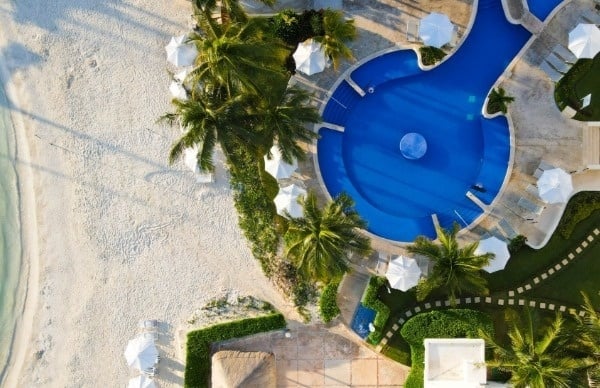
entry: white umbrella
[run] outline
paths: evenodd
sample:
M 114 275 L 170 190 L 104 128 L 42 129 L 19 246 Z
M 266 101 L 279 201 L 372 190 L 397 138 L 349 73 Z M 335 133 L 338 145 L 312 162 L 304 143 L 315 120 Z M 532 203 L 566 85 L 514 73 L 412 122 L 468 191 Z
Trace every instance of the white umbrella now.
M 167 53 L 167 61 L 178 67 L 192 66 L 198 53 L 196 48 L 194 44 L 186 43 L 185 44 L 186 38 L 185 34 L 177 37 L 172 37 L 169 43 L 165 48 Z
M 312 38 L 300 43 L 293 55 L 294 60 L 296 64 L 296 70 L 297 70 L 307 75 L 312 75 L 323 71 L 327 66 L 327 60 L 323 49 L 320 43 L 316 42 Z
M 492 253 L 496 256 L 491 260 L 490 264 L 483 268 L 486 271 L 490 273 L 498 271 L 504 269 L 507 263 L 510 256 L 506 242 L 501 240 L 496 237 L 490 237 L 480 241 L 478 246 L 474 254 L 481 255 L 488 253 Z
M 567 201 L 573 189 L 571 176 L 563 170 L 559 168 L 553 168 L 555 169 L 545 170 L 537 181 L 539 195 L 542 200 L 549 203 L 563 203 Z
M 281 152 L 278 147 L 275 145 L 271 147 L 270 152 L 273 158 L 269 159 L 266 154 L 264 157 L 265 165 L 265 171 L 277 179 L 285 179 L 290 177 L 298 167 L 297 162 L 295 158 L 292 164 L 285 162 L 282 158 Z
M 156 388 L 156 385 L 153 380 L 149 378 L 144 375 L 140 375 L 140 376 L 130 379 L 128 384 L 128 388 Z
M 586 24 L 582 23 L 577 25 L 569 34 L 568 48 L 574 53 L 577 58 L 594 58 L 596 54 L 600 51 L 600 30 L 593 24 Z
M 425 45 L 440 48 L 451 41 L 454 31 L 454 27 L 447 15 L 434 12 L 421 19 L 419 26 L 419 36 L 423 41 Z
M 303 198 L 307 194 L 306 190 L 295 184 L 293 184 L 282 188 L 281 187 L 277 195 L 274 199 L 274 202 L 276 206 L 277 212 L 280 215 L 285 216 L 285 210 L 292 218 L 300 218 L 303 214 L 303 210 L 302 206 L 298 202 L 298 198 L 302 196 Z
M 390 262 L 387 270 L 386 275 L 391 287 L 398 290 L 405 291 L 417 285 L 421 275 L 421 271 L 417 264 L 417 262 L 413 259 L 402 256 L 399 256 Z
M 154 343 L 154 339 L 148 336 L 140 335 L 128 342 L 126 349 L 124 353 L 128 365 L 142 371 L 154 366 L 158 355 L 158 351 Z
M 169 87 L 169 91 L 170 91 L 173 97 L 182 100 L 187 100 L 188 98 L 187 92 L 183 86 L 179 83 L 175 81 L 172 81 Z

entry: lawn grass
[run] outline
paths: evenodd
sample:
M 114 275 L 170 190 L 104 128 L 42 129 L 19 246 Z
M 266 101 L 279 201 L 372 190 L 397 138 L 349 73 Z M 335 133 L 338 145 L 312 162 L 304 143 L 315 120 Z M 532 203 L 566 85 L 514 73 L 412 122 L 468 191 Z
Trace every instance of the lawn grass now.
M 569 238 L 565 239 L 560 233 L 555 233 L 544 248 L 536 250 L 526 246 L 512 256 L 504 270 L 485 275 L 490 289 L 490 294 L 502 294 L 509 290 L 527 283 L 550 267 L 560 262 L 582 242 L 595 228 L 600 227 L 600 210 L 594 210 L 590 216 L 578 222 Z M 565 304 L 571 307 L 579 307 L 583 302 L 580 294 L 582 290 L 588 294 L 595 308 L 600 310 L 600 284 L 597 279 L 600 274 L 600 236 L 596 236 L 592 243 L 569 265 L 522 296 L 526 297 L 545 300 L 557 304 Z M 391 329 L 403 312 L 412 307 L 425 301 L 417 303 L 414 289 L 404 292 L 394 290 L 388 291 L 387 287 L 383 286 L 379 289 L 378 297 L 391 309 L 390 318 L 385 326 L 384 333 Z M 411 362 L 410 346 L 399 333 L 395 333 L 381 351 L 390 358 L 409 366 Z M 501 306 L 484 304 L 471 304 L 469 308 L 488 313 L 494 323 L 497 338 L 500 343 L 505 343 L 507 329 L 504 315 L 506 308 Z M 580 205 L 584 197 L 579 194 L 572 198 L 568 205 L 568 209 Z M 543 318 L 553 317 L 554 312 L 539 310 L 539 315 Z M 438 293 L 430 295 L 426 301 L 438 300 L 442 295 Z M 564 217 L 559 224 L 558 230 L 562 224 L 570 221 Z
M 573 118 L 580 121 L 600 121 L 600 97 L 597 95 L 600 90 L 600 54 L 597 54 L 594 59 L 579 59 L 573 66 L 557 84 L 555 91 L 555 99 L 560 111 L 569 106 L 579 112 Z M 588 107 L 581 109 L 581 99 L 592 92 L 592 100 Z

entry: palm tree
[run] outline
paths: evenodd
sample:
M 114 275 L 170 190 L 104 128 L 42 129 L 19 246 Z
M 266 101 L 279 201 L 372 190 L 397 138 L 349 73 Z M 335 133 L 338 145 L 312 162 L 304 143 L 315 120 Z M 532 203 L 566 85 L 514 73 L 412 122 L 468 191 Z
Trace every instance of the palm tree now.
M 208 12 L 201 12 L 198 17 L 202 33 L 193 33 L 190 37 L 190 41 L 194 42 L 199 53 L 196 59 L 196 66 L 190 74 L 195 83 L 222 86 L 226 88 L 230 96 L 237 95 L 239 91 L 249 91 L 260 95 L 265 93 L 266 85 L 275 83 L 285 85 L 287 81 L 284 65 L 289 52 L 282 43 L 274 40 L 265 35 L 265 20 L 257 18 L 251 19 L 246 22 L 239 22 L 222 25 L 217 23 Z
M 320 209 L 318 205 L 316 196 L 313 192 L 309 192 L 305 199 L 300 201 L 304 207 L 304 213 L 302 218 L 290 219 L 288 229 L 285 235 L 285 254 L 291 261 L 295 263 L 300 273 L 309 278 L 326 283 L 333 279 L 339 278 L 349 269 L 345 259 L 349 253 L 353 253 L 363 256 L 369 255 L 372 251 L 370 244 L 370 239 L 360 234 L 357 228 L 366 228 L 366 223 L 353 208 L 354 203 L 348 195 L 342 193 Z
M 434 289 L 443 289 L 448 293 L 451 303 L 455 304 L 456 296 L 464 292 L 484 295 L 488 295 L 487 283 L 481 273 L 481 269 L 488 264 L 494 255 L 489 253 L 481 255 L 474 253 L 479 242 L 472 243 L 460 248 L 455 236 L 460 228 L 456 222 L 452 230 L 447 231 L 439 227 L 435 227 L 439 244 L 423 236 L 417 237 L 413 244 L 407 247 L 409 252 L 423 255 L 433 261 L 434 266 L 431 274 L 417 284 L 417 300 L 424 300 Z
M 508 96 L 503 88 L 499 87 L 498 89 L 492 89 L 489 95 L 488 99 L 487 112 L 490 114 L 496 113 L 498 112 L 507 113 L 507 108 L 508 104 L 514 101 L 514 97 Z
M 565 321 L 559 313 L 548 326 L 536 327 L 530 312 L 527 308 L 524 314 L 518 314 L 512 310 L 506 310 L 506 320 L 509 324 L 508 337 L 511 345 L 505 349 L 486 333 L 480 330 L 479 335 L 487 341 L 494 351 L 496 359 L 487 364 L 511 373 L 510 383 L 516 388 L 530 388 L 561 387 L 568 388 L 585 386 L 585 370 L 591 366 L 594 361 L 588 358 L 577 358 L 569 353 L 569 345 L 573 338 L 565 326 Z M 525 321 L 520 321 L 522 316 Z
M 321 43 L 325 53 L 332 61 L 334 69 L 338 70 L 341 59 L 353 60 L 354 58 L 351 49 L 344 43 L 356 39 L 357 33 L 354 23 L 354 19 L 346 20 L 342 12 L 328 9 L 323 13 L 323 25 L 324 35 L 314 37 L 315 41 Z
M 264 150 L 268 149 L 276 142 L 284 160 L 291 163 L 294 158 L 303 159 L 306 152 L 300 147 L 299 142 L 309 142 L 316 138 L 317 134 L 306 126 L 306 124 L 314 124 L 322 121 L 318 112 L 314 107 L 308 105 L 310 94 L 304 90 L 294 87 L 285 90 L 282 97 L 278 100 L 263 96 L 254 98 L 248 105 L 252 107 L 252 112 L 254 123 L 254 131 L 264 137 Z
M 584 303 L 583 307 L 586 313 L 585 317 L 575 316 L 579 324 L 578 329 L 579 334 L 578 339 L 579 346 L 578 349 L 584 352 L 596 361 L 596 364 L 588 371 L 588 375 L 590 386 L 598 386 L 600 383 L 600 315 L 593 305 L 588 295 L 582 292 Z
M 205 88 L 201 93 L 186 101 L 174 99 L 172 103 L 175 107 L 175 112 L 166 114 L 161 118 L 172 123 L 177 120 L 184 132 L 172 147 L 169 156 L 169 162 L 172 163 L 179 158 L 185 149 L 198 145 L 198 165 L 201 170 L 207 172 L 213 171 L 214 167 L 212 156 L 216 143 L 220 144 L 223 151 L 227 156 L 234 144 L 242 143 L 249 147 L 258 147 L 263 139 L 251 131 L 244 124 L 247 120 L 245 110 L 239 99 L 226 97 L 225 92 L 216 88 Z

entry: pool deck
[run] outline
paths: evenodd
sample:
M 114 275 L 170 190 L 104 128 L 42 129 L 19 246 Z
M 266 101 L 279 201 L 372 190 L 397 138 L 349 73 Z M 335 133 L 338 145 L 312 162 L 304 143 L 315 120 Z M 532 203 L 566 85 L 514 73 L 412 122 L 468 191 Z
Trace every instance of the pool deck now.
M 564 209 L 564 205 L 546 205 L 535 198 L 528 190 L 537 181 L 533 174 L 542 160 L 573 174 L 575 192 L 592 189 L 600 190 L 600 178 L 598 172 L 590 169 L 584 160 L 584 133 L 600 129 L 587 127 L 587 123 L 572 120 L 558 110 L 553 99 L 553 81 L 538 67 L 557 44 L 567 45 L 568 31 L 575 27 L 584 13 L 595 12 L 593 0 L 568 0 L 542 23 L 526 11 L 519 14 L 525 27 L 535 32 L 495 85 L 504 88 L 508 95 L 515 97 L 515 101 L 509 106 L 509 119 L 513 127 L 515 149 L 512 170 L 503 189 L 485 215 L 469 230 L 462 231 L 458 237 L 467 241 L 473 241 L 490 234 L 506 238 L 506 231 L 497 225 L 507 223 L 518 233 L 528 236 L 528 243 L 534 247 L 542 247 L 554 229 Z M 419 44 L 408 42 L 406 31 L 408 21 L 414 22 L 431 11 L 445 12 L 464 34 L 467 30 L 471 19 L 472 1 L 448 1 L 423 0 L 394 2 L 382 1 L 354 1 L 344 2 L 344 10 L 349 17 L 354 18 L 359 31 L 359 38 L 351 45 L 358 62 L 379 52 L 396 48 L 418 48 Z M 328 93 L 347 69 L 356 64 L 344 63 L 337 73 L 332 69 L 309 77 L 299 74 L 292 80 L 315 93 L 315 104 L 319 105 L 327 100 Z M 318 178 L 318 166 L 314 165 L 315 146 L 311 145 L 307 148 L 310 154 L 306 161 L 300 163 L 300 174 L 306 186 L 316 191 L 322 200 L 329 198 Z M 379 251 L 396 254 L 405 253 L 402 244 L 375 238 L 372 246 Z M 536 204 L 545 207 L 540 215 L 531 214 L 517 204 L 522 196 Z M 377 258 L 372 258 L 367 262 L 356 262 L 358 269 L 374 270 Z

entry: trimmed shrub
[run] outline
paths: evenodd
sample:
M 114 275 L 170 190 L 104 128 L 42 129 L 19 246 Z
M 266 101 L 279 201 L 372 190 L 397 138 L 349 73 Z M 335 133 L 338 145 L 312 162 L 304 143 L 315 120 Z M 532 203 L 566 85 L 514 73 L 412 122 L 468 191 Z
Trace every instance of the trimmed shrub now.
M 438 48 L 430 46 L 423 46 L 419 48 L 421 56 L 421 60 L 423 65 L 428 66 L 433 65 L 438 62 L 442 60 L 446 55 L 444 51 Z
M 269 331 L 285 328 L 286 326 L 285 318 L 279 313 L 274 313 L 263 317 L 251 318 L 215 325 L 188 333 L 187 340 L 186 361 L 184 383 L 184 388 L 208 388 L 209 384 L 211 369 L 211 350 L 210 348 L 212 343 Z
M 312 37 L 322 35 L 323 27 L 322 16 L 322 12 L 314 10 L 307 10 L 300 14 L 291 9 L 287 9 L 280 12 L 271 18 L 270 22 L 273 34 L 279 38 L 288 45 L 292 47 L 296 47 L 301 42 Z
M 340 314 L 340 310 L 337 304 L 337 295 L 339 284 L 338 280 L 330 283 L 323 289 L 319 302 L 320 313 L 322 320 L 326 323 L 328 323 Z
M 514 254 L 520 250 L 525 244 L 527 240 L 527 238 L 523 235 L 517 235 L 509 241 L 508 248 L 509 251 L 511 255 Z
M 488 333 L 493 334 L 494 328 L 492 320 L 488 315 L 478 311 L 465 309 L 448 309 L 450 310 L 436 311 L 420 314 L 409 320 L 402 328 L 400 332 L 404 339 L 410 344 L 412 365 L 411 371 L 405 383 L 405 387 L 411 387 L 415 388 L 423 386 L 424 360 L 424 339 L 429 338 L 479 338 L 478 331 L 480 329 Z
M 591 215 L 591 214 L 600 209 L 600 192 L 581 192 L 572 197 L 567 207 L 566 208 L 558 228 L 560 235 L 565 239 L 569 239 L 573 231 L 577 224 Z
M 383 330 L 390 315 L 390 308 L 377 298 L 379 289 L 385 284 L 386 279 L 382 277 L 371 277 L 368 284 L 362 299 L 361 303 L 366 307 L 376 311 L 376 313 L 373 324 L 375 330 L 368 335 L 367 340 L 370 343 L 374 345 L 378 344 L 381 340 L 383 336 Z

